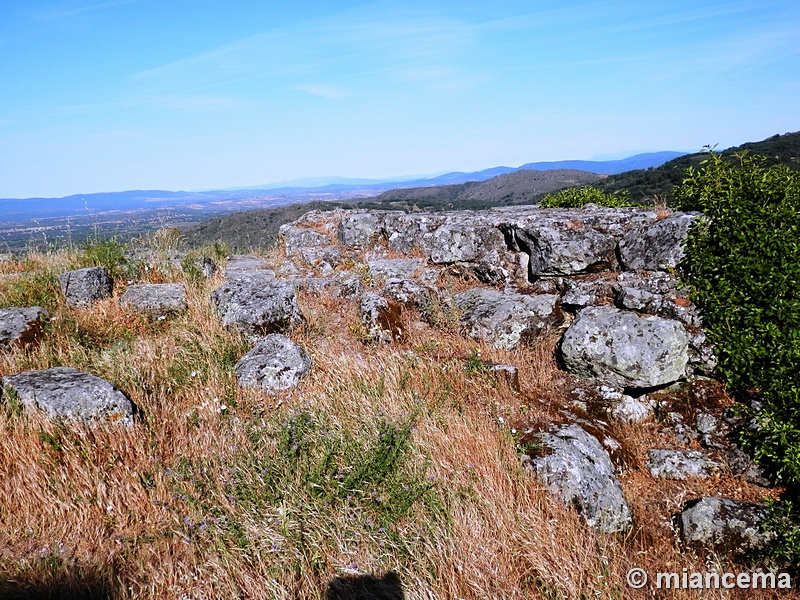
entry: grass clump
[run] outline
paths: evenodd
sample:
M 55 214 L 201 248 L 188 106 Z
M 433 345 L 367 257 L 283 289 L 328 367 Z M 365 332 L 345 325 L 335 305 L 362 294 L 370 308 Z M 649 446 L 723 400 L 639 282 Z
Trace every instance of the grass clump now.
M 61 294 L 58 279 L 54 272 L 48 270 L 31 273 L 24 273 L 5 282 L 5 285 L 0 285 L 0 308 L 39 306 L 50 311 L 56 310 L 61 298 Z
M 578 188 L 568 188 L 552 194 L 548 194 L 543 197 L 540 203 L 540 208 L 579 208 L 590 203 L 603 207 L 610 207 L 614 208 L 636 206 L 629 200 L 626 190 L 617 194 L 611 194 L 590 186 L 583 186 Z
M 699 170 L 689 169 L 687 178 L 675 194 L 681 210 L 701 210 L 707 217 L 691 228 L 685 256 L 680 266 L 690 285 L 693 299 L 702 309 L 709 339 L 715 344 L 720 372 L 741 402 L 740 411 L 757 425 L 743 429 L 742 440 L 757 461 L 774 477 L 788 487 L 789 497 L 796 497 L 800 488 L 800 234 L 800 173 L 783 166 L 767 166 L 764 158 L 742 154 L 734 161 L 724 160 L 718 153 L 710 152 Z M 791 555 L 796 563 L 800 557 L 800 536 L 792 535 L 783 538 L 792 547 L 778 551 L 783 556 Z M 800 524 L 796 509 L 785 513 Z

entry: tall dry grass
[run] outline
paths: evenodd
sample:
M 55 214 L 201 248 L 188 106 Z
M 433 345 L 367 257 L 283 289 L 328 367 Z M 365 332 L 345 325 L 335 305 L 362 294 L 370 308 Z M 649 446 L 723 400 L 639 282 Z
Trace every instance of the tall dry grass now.
M 250 345 L 242 336 L 224 330 L 210 309 L 209 295 L 222 279 L 195 282 L 177 270 L 145 274 L 149 279 L 184 282 L 190 294 L 187 314 L 156 322 L 121 310 L 115 297 L 86 309 L 69 308 L 56 296 L 50 299 L 53 319 L 39 344 L 0 355 L 0 375 L 71 364 L 109 380 L 126 393 L 140 410 L 136 425 L 130 429 L 59 424 L 3 406 L 0 419 L 0 596 L 31 598 L 68 593 L 93 598 L 322 598 L 334 576 L 397 573 L 406 599 L 639 598 L 750 598 L 755 593 L 705 594 L 685 590 L 663 595 L 626 588 L 625 574 L 633 565 L 654 572 L 672 570 L 706 571 L 708 560 L 726 570 L 740 568 L 721 559 L 680 551 L 669 518 L 684 500 L 723 490 L 734 498 L 759 499 L 765 492 L 726 475 L 714 481 L 677 483 L 653 480 L 640 466 L 647 448 L 668 442 L 655 423 L 614 429 L 635 459 L 619 476 L 637 523 L 630 535 L 596 535 L 572 509 L 554 501 L 522 467 L 512 428 L 556 419 L 570 381 L 556 366 L 553 338 L 533 347 L 504 352 L 462 336 L 455 327 L 432 329 L 407 310 L 404 340 L 388 346 L 361 342 L 355 304 L 340 299 L 300 294 L 307 327 L 289 334 L 313 353 L 314 370 L 295 390 L 274 395 L 239 388 L 231 368 Z M 523 388 L 518 393 L 474 365 L 474 357 L 518 365 Z M 76 265 L 77 257 L 60 254 L 28 258 L 37 271 L 56 272 Z M 20 298 L 19 280 L 0 279 L 0 299 Z

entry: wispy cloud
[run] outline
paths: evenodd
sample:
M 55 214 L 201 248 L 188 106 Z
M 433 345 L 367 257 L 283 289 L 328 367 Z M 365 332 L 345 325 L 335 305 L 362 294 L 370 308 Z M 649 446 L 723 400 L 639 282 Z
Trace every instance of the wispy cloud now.
M 307 84 L 305 85 L 293 86 L 293 89 L 305 92 L 311 95 L 327 99 L 339 99 L 344 97 L 347 95 L 340 87 L 326 84 Z

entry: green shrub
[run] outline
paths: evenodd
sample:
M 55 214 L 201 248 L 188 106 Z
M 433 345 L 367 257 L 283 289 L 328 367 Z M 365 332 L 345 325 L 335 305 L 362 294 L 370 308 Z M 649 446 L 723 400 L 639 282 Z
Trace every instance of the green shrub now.
M 706 218 L 690 230 L 685 257 L 679 266 L 691 289 L 693 300 L 701 307 L 709 340 L 715 344 L 720 373 L 742 403 L 740 410 L 754 425 L 742 431 L 742 444 L 767 471 L 786 486 L 791 497 L 800 489 L 800 173 L 783 166 L 766 166 L 764 158 L 739 155 L 732 162 L 711 151 L 699 170 L 689 169 L 685 181 L 675 192 L 678 209 L 704 211 Z M 793 551 L 800 557 L 800 542 Z
M 115 237 L 106 239 L 96 234 L 93 238 L 87 238 L 80 259 L 82 266 L 102 266 L 106 267 L 114 280 L 130 279 L 137 278 L 140 265 L 130 260 L 127 255 L 128 245 Z
M 622 192 L 618 195 L 610 194 L 589 186 L 585 186 L 578 188 L 570 188 L 562 190 L 553 194 L 547 194 L 541 201 L 540 208 L 579 208 L 587 204 L 592 203 L 604 207 L 622 207 L 635 206 L 628 199 L 627 192 Z
M 0 308 L 16 307 L 39 306 L 53 312 L 58 305 L 61 297 L 60 287 L 56 275 L 50 271 L 41 271 L 31 274 L 25 273 L 11 280 L 0 293 Z

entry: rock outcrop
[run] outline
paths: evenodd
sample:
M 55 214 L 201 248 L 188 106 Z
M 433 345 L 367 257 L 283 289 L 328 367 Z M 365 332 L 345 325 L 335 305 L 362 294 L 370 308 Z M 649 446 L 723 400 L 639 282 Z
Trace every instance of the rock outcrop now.
M 218 312 L 225 327 L 234 328 L 246 334 L 257 336 L 288 331 L 303 324 L 304 320 L 300 311 L 293 284 L 269 278 L 251 277 L 243 275 L 227 282 L 213 292 L 211 296 L 212 303 Z

